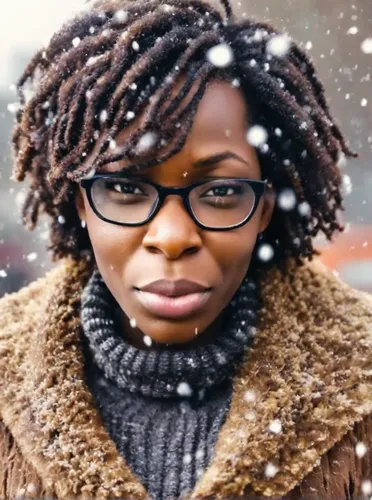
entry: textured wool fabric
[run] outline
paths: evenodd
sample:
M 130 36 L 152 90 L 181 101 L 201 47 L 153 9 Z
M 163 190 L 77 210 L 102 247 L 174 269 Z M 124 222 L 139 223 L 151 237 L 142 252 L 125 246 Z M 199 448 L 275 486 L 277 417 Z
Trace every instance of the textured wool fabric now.
M 290 259 L 283 274 L 274 268 L 260 278 L 259 287 L 262 302 L 254 341 L 234 380 L 231 406 L 220 430 L 211 463 L 195 486 L 188 500 L 261 500 L 265 498 L 287 500 L 362 500 L 362 487 L 372 476 L 372 445 L 362 459 L 355 454 L 356 442 L 372 444 L 372 297 L 348 287 L 316 260 L 300 267 Z M 31 498 L 47 500 L 108 500 L 119 499 L 144 500 L 149 497 L 146 489 L 121 455 L 106 430 L 85 378 L 85 358 L 82 347 L 81 308 L 81 293 L 91 275 L 91 261 L 66 259 L 44 277 L 17 292 L 0 300 L 0 499 Z M 282 424 L 281 433 L 271 433 L 270 426 L 278 418 Z M 265 473 L 275 465 L 276 475 Z
M 230 318 L 224 331 L 219 332 L 213 342 L 196 348 L 171 350 L 164 348 L 157 348 L 149 351 L 133 347 L 125 341 L 118 317 L 121 311 L 96 268 L 83 293 L 81 315 L 83 330 L 87 340 L 86 351 L 86 370 L 88 384 L 95 398 L 106 428 L 121 453 L 153 499 L 160 500 L 181 497 L 191 492 L 199 478 L 209 464 L 220 429 L 225 419 L 232 397 L 232 378 L 242 356 L 250 344 L 255 332 L 254 326 L 258 304 L 256 283 L 246 278 L 233 300 L 234 307 L 230 307 Z

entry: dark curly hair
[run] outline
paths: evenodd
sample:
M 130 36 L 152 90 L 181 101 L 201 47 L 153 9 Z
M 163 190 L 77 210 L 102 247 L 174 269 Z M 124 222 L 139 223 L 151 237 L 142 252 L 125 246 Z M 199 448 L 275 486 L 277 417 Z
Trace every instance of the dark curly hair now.
M 95 3 L 90 9 L 74 19 L 53 36 L 47 48 L 41 50 L 33 57 L 17 84 L 20 105 L 12 138 L 16 160 L 13 175 L 14 180 L 21 181 L 28 175 L 31 184 L 22 210 L 23 223 L 30 229 L 35 228 L 40 214 L 45 213 L 51 217 L 49 250 L 54 261 L 67 256 L 78 258 L 92 252 L 87 230 L 81 226 L 75 205 L 77 182 L 89 173 L 83 159 L 92 151 L 102 127 L 102 111 L 104 111 L 106 140 L 102 142 L 95 165 L 97 170 L 105 164 L 123 158 L 135 158 L 136 146 L 143 135 L 152 130 L 159 130 L 160 140 L 153 147 L 151 159 L 140 164 L 139 168 L 147 168 L 162 162 L 181 150 L 192 126 L 197 107 L 210 81 L 218 79 L 238 85 L 246 98 L 254 103 L 252 122 L 265 128 L 268 134 L 267 146 L 258 150 L 263 177 L 267 177 L 278 193 L 287 188 L 295 193 L 297 204 L 292 210 L 282 210 L 277 203 L 270 225 L 265 233 L 265 241 L 274 247 L 275 255 L 273 262 L 277 264 L 292 256 L 300 263 L 318 253 L 313 245 L 312 238 L 322 231 L 328 239 L 343 228 L 337 217 L 337 210 L 343 210 L 342 178 L 338 165 L 341 156 L 357 156 L 349 150 L 342 134 L 332 118 L 324 95 L 324 89 L 309 58 L 299 46 L 292 42 L 286 54 L 278 56 L 268 53 L 267 42 L 279 34 L 271 25 L 251 20 L 235 20 L 228 0 L 222 0 L 225 16 L 209 3 L 201 0 L 129 0 L 109 0 Z M 143 124 L 134 131 L 119 154 L 110 150 L 109 143 L 128 123 L 128 111 L 145 117 Z M 207 50 L 221 43 L 228 44 L 234 56 L 231 66 L 215 67 L 206 56 Z M 180 75 L 186 76 L 178 95 L 169 102 L 169 96 Z M 186 107 L 180 105 L 196 82 L 200 84 Z M 161 148 L 171 140 L 175 142 L 171 150 L 161 154 Z M 29 96 L 30 83 L 34 88 L 33 96 Z M 308 210 L 297 210 L 301 202 Z

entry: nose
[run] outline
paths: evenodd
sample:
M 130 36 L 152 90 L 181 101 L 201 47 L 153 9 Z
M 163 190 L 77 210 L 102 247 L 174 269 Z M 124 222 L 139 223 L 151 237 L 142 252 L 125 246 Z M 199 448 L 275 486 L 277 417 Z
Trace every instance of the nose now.
M 179 258 L 184 255 L 195 253 L 201 248 L 202 244 L 201 236 L 197 226 L 186 210 L 181 199 L 177 196 L 168 196 L 160 210 L 148 225 L 148 229 L 142 243 L 146 249 L 151 252 L 164 254 L 167 259 L 174 260 Z

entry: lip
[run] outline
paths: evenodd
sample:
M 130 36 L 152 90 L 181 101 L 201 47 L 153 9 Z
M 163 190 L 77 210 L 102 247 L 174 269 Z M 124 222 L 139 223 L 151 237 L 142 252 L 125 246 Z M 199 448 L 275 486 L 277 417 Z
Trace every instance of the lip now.
M 134 289 L 138 300 L 145 309 L 156 316 L 173 319 L 186 317 L 200 310 L 208 301 L 211 295 L 211 288 L 209 288 L 194 282 L 186 280 L 173 281 L 159 280 L 143 287 Z
M 155 281 L 145 286 L 138 288 L 142 291 L 166 296 L 171 297 L 177 297 L 189 294 L 200 293 L 210 290 L 210 287 L 204 286 L 198 283 L 188 280 L 183 279 L 175 281 L 165 280 L 164 279 Z

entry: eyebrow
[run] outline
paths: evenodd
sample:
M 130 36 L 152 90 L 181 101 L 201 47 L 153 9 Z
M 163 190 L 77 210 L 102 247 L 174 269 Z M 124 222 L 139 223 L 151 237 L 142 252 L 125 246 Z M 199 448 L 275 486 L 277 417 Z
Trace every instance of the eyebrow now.
M 227 159 L 234 159 L 247 166 L 252 168 L 252 165 L 237 154 L 230 151 L 227 151 L 220 153 L 204 158 L 202 158 L 193 163 L 193 167 L 200 168 L 212 166 Z M 119 169 L 119 172 L 123 172 L 127 173 L 138 172 L 137 168 L 137 164 L 133 164 L 126 167 Z
M 199 167 L 207 167 L 228 159 L 235 159 L 244 164 L 248 166 L 250 166 L 250 164 L 245 160 L 237 154 L 230 151 L 226 151 L 222 153 L 221 153 L 205 158 L 199 159 L 192 165 L 198 168 Z

